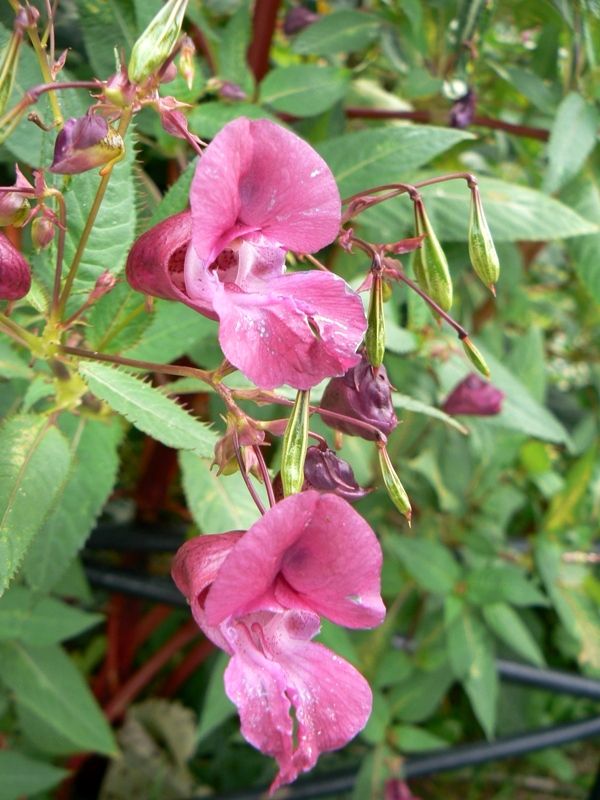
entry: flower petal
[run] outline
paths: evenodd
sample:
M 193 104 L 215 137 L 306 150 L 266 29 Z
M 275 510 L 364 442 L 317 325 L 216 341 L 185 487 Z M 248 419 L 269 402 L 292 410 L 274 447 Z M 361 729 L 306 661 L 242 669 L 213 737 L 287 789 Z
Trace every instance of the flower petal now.
M 0 299 L 13 301 L 24 297 L 29 291 L 31 284 L 31 270 L 29 264 L 23 256 L 4 234 L 0 234 Z
M 206 597 L 206 618 L 210 625 L 217 625 L 230 616 L 238 616 L 260 609 L 294 608 L 314 611 L 327 617 L 336 623 L 350 627 L 372 627 L 380 624 L 386 613 L 380 594 L 381 548 L 370 526 L 345 500 L 334 495 L 309 491 L 288 497 L 276 505 L 251 527 L 225 560 Z
M 308 389 L 327 377 L 341 375 L 361 360 L 356 353 L 366 327 L 362 301 L 340 277 L 319 272 L 302 272 L 284 275 L 269 282 L 267 292 L 247 294 L 223 289 L 215 294 L 214 307 L 220 319 L 219 340 L 225 356 L 260 388 L 271 389 L 286 383 L 298 389 Z
M 251 120 L 241 117 L 227 124 L 212 141 L 199 163 L 192 183 L 190 196 L 193 220 L 193 243 L 199 259 L 209 265 L 223 248 L 234 239 L 256 231 L 285 248 L 303 252 L 313 252 L 330 243 L 338 233 L 341 216 L 340 196 L 335 181 L 326 163 L 306 142 L 282 127 L 267 120 Z

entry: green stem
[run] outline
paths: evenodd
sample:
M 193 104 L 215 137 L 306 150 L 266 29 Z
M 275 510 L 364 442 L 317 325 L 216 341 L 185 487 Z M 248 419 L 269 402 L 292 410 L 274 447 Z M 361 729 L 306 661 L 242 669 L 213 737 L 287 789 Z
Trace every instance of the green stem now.
M 54 79 L 50 70 L 45 50 L 40 40 L 37 28 L 30 28 L 28 31 L 31 42 L 36 53 L 43 77 L 46 83 L 53 83 Z M 49 93 L 49 99 L 56 127 L 62 127 L 64 121 L 56 92 L 52 89 Z
M 57 319 L 60 297 L 60 291 L 65 245 L 67 218 L 66 206 L 63 195 L 57 191 L 51 194 L 56 200 L 58 207 L 58 219 L 59 217 L 57 248 L 56 262 L 51 309 L 50 315 L 51 319 Z
M 19 341 L 19 343 L 24 344 L 30 348 L 33 352 L 37 352 L 39 348 L 40 340 L 24 328 L 4 314 L 0 313 L 0 324 L 7 334 Z
M 97 215 L 103 201 L 114 166 L 114 163 L 106 166 L 102 172 L 102 177 L 91 207 L 76 251 L 73 257 L 60 299 L 58 309 L 58 317 L 62 317 L 68 299 L 91 232 L 95 223 Z M 121 118 L 117 132 L 123 139 L 132 117 L 132 108 L 126 108 Z

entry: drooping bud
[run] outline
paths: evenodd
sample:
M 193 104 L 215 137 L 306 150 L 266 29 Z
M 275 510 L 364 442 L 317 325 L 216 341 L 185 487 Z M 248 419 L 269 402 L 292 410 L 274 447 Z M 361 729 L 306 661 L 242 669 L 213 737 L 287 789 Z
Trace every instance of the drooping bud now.
M 285 496 L 300 492 L 304 482 L 304 467 L 308 440 L 309 422 L 309 403 L 310 394 L 309 390 L 299 390 L 286 429 L 283 440 L 281 467 L 280 471 Z
M 240 101 L 247 99 L 246 93 L 238 84 L 228 81 L 222 81 L 219 86 L 218 93 L 221 98 L 229 100 Z
M 304 468 L 304 474 L 305 478 L 304 489 L 316 489 L 320 491 L 334 493 L 350 502 L 355 502 L 368 494 L 368 490 L 361 487 L 357 482 L 350 464 L 337 456 L 335 452 L 329 449 L 324 450 L 317 446 L 310 446 L 306 452 L 306 458 Z
M 185 14 L 188 0 L 168 0 L 142 33 L 133 46 L 128 66 L 128 76 L 133 83 L 140 84 L 153 74 L 169 57 L 178 39 Z
M 97 302 L 102 297 L 113 289 L 116 284 L 117 280 L 116 276 L 108 270 L 104 270 L 97 279 L 95 284 L 88 298 L 88 303 L 91 304 Z
M 24 223 L 28 215 L 29 207 L 28 197 L 32 197 L 36 194 L 34 188 L 31 184 L 24 176 L 16 164 L 16 180 L 13 187 L 0 187 L 0 226 L 12 225 L 18 227 Z
M 265 434 L 251 423 L 249 419 L 228 415 L 226 433 L 220 438 L 215 446 L 212 466 L 216 465 L 218 469 L 217 475 L 231 475 L 239 470 L 239 464 L 236 454 L 236 444 L 239 450 L 240 457 L 247 473 L 252 473 L 260 480 L 262 480 L 257 457 L 252 445 L 261 445 L 264 441 Z
M 449 311 L 453 301 L 453 288 L 446 257 L 431 224 L 421 198 L 416 198 L 414 202 L 416 229 L 418 235 L 425 235 L 421 247 L 415 253 L 415 274 L 422 289 L 445 311 Z
M 350 418 L 346 420 L 323 417 L 327 425 L 346 434 L 357 436 L 373 441 L 378 438 L 377 433 L 352 423 L 352 419 L 368 423 L 387 436 L 394 430 L 398 423 L 392 402 L 391 387 L 384 365 L 378 368 L 376 373 L 364 356 L 357 366 L 350 369 L 344 376 L 331 379 L 325 390 L 320 404 L 322 408 Z
M 31 236 L 33 245 L 36 250 L 41 250 L 46 248 L 53 240 L 55 231 L 53 222 L 46 216 L 35 217 L 32 223 L 31 232 Z
M 0 299 L 7 300 L 18 300 L 27 294 L 31 285 L 31 271 L 28 263 L 5 235 L 0 233 Z
M 121 136 L 112 129 L 104 118 L 96 115 L 87 115 L 77 118 L 71 118 L 66 121 L 56 140 L 53 161 L 49 171 L 59 174 L 76 174 L 105 165 L 121 158 L 124 152 L 124 144 Z
M 463 129 L 469 126 L 472 122 L 475 114 L 476 100 L 476 93 L 471 88 L 464 95 L 456 100 L 451 107 L 449 123 L 451 127 Z
M 484 377 L 489 378 L 490 374 L 490 370 L 483 356 L 473 343 L 467 336 L 461 340 L 465 353 L 470 361 Z
M 468 237 L 468 243 L 470 259 L 474 270 L 480 279 L 495 296 L 495 285 L 498 281 L 500 268 L 499 260 L 484 212 L 479 191 L 476 185 L 471 188 L 471 204 Z
M 310 25 L 319 19 L 319 15 L 309 9 L 302 6 L 295 6 L 288 11 L 285 17 L 283 27 L 284 33 L 288 36 L 294 35 Z
M 476 375 L 472 373 L 458 383 L 443 403 L 442 410 L 451 415 L 492 416 L 501 413 L 504 393 L 491 384 L 483 380 Z
M 178 69 L 180 74 L 186 82 L 188 89 L 192 89 L 195 72 L 195 65 L 194 58 L 196 50 L 192 39 L 188 36 L 184 36 L 181 43 Z
M 371 289 L 369 306 L 367 318 L 368 324 L 365 336 L 365 347 L 367 356 L 370 363 L 376 369 L 382 365 L 385 353 L 385 321 L 383 309 L 383 281 L 380 271 L 374 271 Z
M 135 96 L 136 88 L 129 80 L 125 67 L 122 65 L 118 72 L 109 78 L 104 87 L 104 99 L 120 109 L 132 104 Z
M 406 518 L 410 526 L 412 514 L 412 510 L 409 498 L 391 462 L 386 447 L 380 446 L 378 452 L 381 472 L 388 495 L 396 507 Z

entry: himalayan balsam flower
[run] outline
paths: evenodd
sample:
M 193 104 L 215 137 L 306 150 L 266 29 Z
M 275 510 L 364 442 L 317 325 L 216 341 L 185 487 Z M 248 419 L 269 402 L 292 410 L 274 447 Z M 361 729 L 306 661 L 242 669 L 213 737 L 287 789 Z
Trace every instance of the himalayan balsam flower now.
M 271 792 L 314 766 L 320 753 L 342 747 L 364 727 L 370 714 L 372 697 L 367 681 L 352 666 L 320 644 L 311 641 L 319 631 L 320 615 L 351 628 L 371 628 L 381 623 L 386 613 L 380 595 L 381 548 L 371 528 L 344 500 L 333 495 L 310 491 L 290 496 L 273 507 L 245 533 L 235 532 L 196 537 L 181 547 L 175 558 L 172 575 L 180 591 L 187 597 L 199 627 L 216 644 L 232 656 L 224 675 L 226 694 L 238 706 L 242 733 L 249 742 L 278 761 L 279 771 L 271 787 Z
M 0 300 L 16 300 L 25 296 L 29 291 L 31 284 L 31 271 L 28 263 L 25 259 L 4 234 L 0 234 Z
M 71 118 L 66 121 L 56 140 L 53 161 L 49 171 L 60 174 L 75 174 L 104 165 L 118 158 L 122 155 L 124 147 L 122 138 L 110 127 L 105 119 L 96 115 L 86 115 L 79 118 Z
M 501 413 L 504 393 L 491 384 L 483 380 L 473 373 L 462 380 L 447 397 L 442 406 L 442 410 L 449 414 L 454 415 L 492 416 Z
M 219 321 L 219 341 L 226 358 L 261 388 L 270 389 L 287 383 L 298 389 L 309 389 L 328 376 L 342 374 L 360 360 L 356 352 L 366 326 L 361 300 L 339 276 L 315 271 L 284 274 L 286 251 L 315 252 L 333 241 L 339 229 L 341 214 L 339 192 L 329 168 L 311 147 L 295 135 L 270 121 L 239 118 L 225 126 L 204 152 L 193 179 L 190 196 L 191 212 L 174 216 L 144 234 L 131 251 L 127 266 L 127 278 L 134 288 L 152 295 L 178 300 Z

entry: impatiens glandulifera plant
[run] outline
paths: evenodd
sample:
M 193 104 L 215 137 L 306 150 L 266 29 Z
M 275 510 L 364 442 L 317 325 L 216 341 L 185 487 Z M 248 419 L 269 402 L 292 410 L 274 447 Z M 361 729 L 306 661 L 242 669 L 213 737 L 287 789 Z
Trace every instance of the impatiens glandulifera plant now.
M 474 176 L 461 171 L 408 184 L 397 182 L 363 188 L 343 200 L 328 162 L 302 138 L 280 122 L 240 116 L 221 126 L 207 145 L 188 129 L 187 103 L 167 93 L 177 65 L 188 84 L 193 83 L 194 46 L 182 30 L 186 2 L 170 0 L 139 38 L 127 66 L 119 62 L 114 75 L 88 81 L 58 80 L 65 63 L 40 54 L 43 81 L 1 114 L 0 136 L 4 142 L 43 96 L 50 99 L 53 145 L 26 178 L 17 165 L 15 184 L 0 188 L 0 224 L 24 233 L 42 253 L 33 260 L 34 288 L 29 295 L 32 268 L 11 240 L 0 235 L 0 329 L 26 357 L 20 366 L 26 374 L 30 358 L 47 394 L 27 401 L 42 409 L 43 425 L 33 431 L 38 442 L 53 436 L 68 454 L 85 434 L 77 433 L 68 443 L 60 426 L 66 416 L 78 425 L 108 425 L 112 409 L 165 444 L 205 455 L 210 448 L 222 479 L 238 471 L 261 516 L 247 531 L 206 532 L 184 544 L 174 559 L 173 576 L 203 633 L 231 657 L 224 676 L 227 694 L 237 706 L 245 739 L 279 763 L 272 791 L 313 767 L 320 753 L 342 747 L 367 724 L 372 693 L 365 678 L 347 662 L 314 640 L 323 618 L 349 628 L 375 628 L 383 622 L 385 611 L 380 594 L 381 550 L 373 529 L 348 503 L 365 499 L 372 488 L 355 477 L 351 455 L 337 455 L 344 434 L 374 444 L 383 483 L 398 511 L 410 521 L 414 511 L 387 441 L 398 425 L 393 388 L 384 365 L 387 343 L 385 307 L 395 284 L 403 284 L 428 304 L 434 322 L 443 321 L 454 330 L 474 365 L 485 375 L 489 368 L 462 325 L 449 315 L 454 293 L 449 262 L 439 242 L 420 189 L 453 180 L 465 181 L 472 200 L 468 240 L 474 272 L 494 292 L 500 266 Z M 158 222 L 140 235 L 128 251 L 124 284 L 109 259 L 91 276 L 84 259 L 115 174 L 133 154 L 136 116 L 143 110 L 156 112 L 165 131 L 181 139 L 182 153 L 197 159 L 189 190 L 189 207 Z M 216 325 L 222 358 L 214 369 L 131 358 L 93 334 L 104 297 L 122 291 L 125 305 L 140 294 L 134 310 L 124 315 L 123 330 L 132 329 L 155 297 L 181 303 Z M 217 436 L 155 387 L 134 378 L 130 371 L 196 380 L 224 406 L 227 427 Z M 409 238 L 388 242 L 370 241 L 355 232 L 361 214 L 401 195 L 413 206 L 415 227 Z M 449 414 L 489 415 L 499 413 L 503 392 L 471 375 L 450 394 L 442 408 Z M 26 541 L 2 542 L 1 591 L 18 576 L 35 532 Z M 81 221 L 68 209 L 81 177 L 95 183 Z M 348 280 L 336 273 L 334 253 L 353 254 L 366 274 Z M 247 93 L 234 82 L 216 77 L 210 86 L 231 102 L 242 100 Z M 253 405 L 293 408 L 288 419 L 266 419 L 247 410 Z M 475 94 L 456 113 L 455 125 L 467 124 Z M 27 29 L 38 42 L 37 17 L 17 24 L 20 38 Z M 65 112 L 67 92 L 80 98 L 75 116 Z M 315 20 L 306 16 L 288 22 L 288 33 Z M 416 282 L 399 258 L 412 253 Z M 280 458 L 281 488 L 273 485 L 276 460 Z M 334 446 L 316 429 L 322 419 Z M 64 486 L 70 473 L 68 465 L 56 481 Z M 60 502 L 53 494 L 48 508 Z

